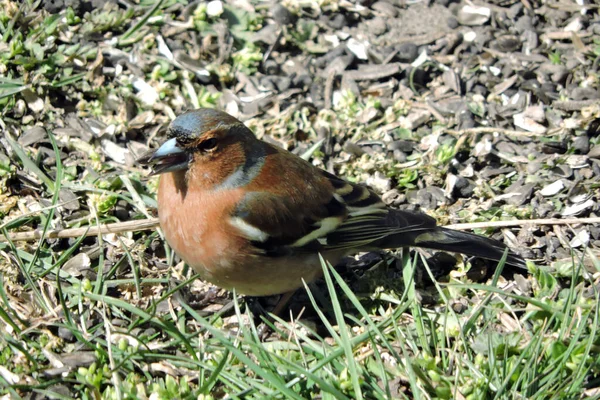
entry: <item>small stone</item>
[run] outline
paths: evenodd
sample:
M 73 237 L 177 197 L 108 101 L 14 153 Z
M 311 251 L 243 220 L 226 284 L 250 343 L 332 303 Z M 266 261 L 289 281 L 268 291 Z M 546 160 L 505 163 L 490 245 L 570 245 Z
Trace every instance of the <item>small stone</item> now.
M 589 158 L 600 159 L 600 145 L 595 145 L 588 153 Z
M 600 91 L 594 89 L 589 87 L 577 87 L 570 91 L 569 97 L 574 100 L 589 100 L 600 99 Z
M 402 163 L 403 163 L 407 161 L 407 157 L 406 153 L 405 153 L 400 150 L 397 149 L 393 151 L 393 156 L 395 161 Z
M 574 216 L 582 214 L 584 211 L 596 205 L 595 201 L 589 198 L 586 202 L 578 203 L 565 207 L 561 214 L 564 216 Z
M 588 154 L 590 150 L 590 140 L 588 136 L 584 135 L 580 136 L 577 136 L 573 139 L 572 144 L 573 149 L 577 151 L 578 153 L 583 154 Z
M 580 31 L 583 27 L 583 25 L 580 19 L 581 18 L 575 18 L 565 26 L 563 30 L 567 32 L 576 32 Z
M 549 196 L 553 196 L 560 192 L 565 186 L 562 180 L 558 180 L 546 186 L 540 190 L 540 194 L 547 197 Z
M 283 25 L 287 25 L 293 23 L 296 17 L 284 6 L 278 3 L 276 3 L 271 9 L 271 13 L 273 18 L 278 24 Z
M 369 43 L 365 41 L 359 41 L 351 37 L 347 42 L 347 48 L 359 59 L 364 60 L 368 59 L 367 51 Z
M 528 295 L 531 293 L 532 285 L 530 281 L 526 279 L 523 275 L 519 274 L 515 274 L 514 278 L 516 283 L 519 288 L 524 294 Z
M 565 154 L 568 149 L 567 144 L 563 141 L 552 141 L 554 142 L 549 142 L 543 143 L 541 147 L 541 151 L 545 154 Z
M 431 114 L 428 110 L 413 108 L 406 117 L 402 118 L 400 122 L 402 127 L 409 130 L 413 130 L 421 126 L 427 122 L 431 118 Z
M 275 75 L 279 74 L 280 70 L 280 68 L 279 64 L 275 61 L 271 59 L 270 59 L 265 62 L 263 67 L 265 74 L 270 75 Z
M 269 76 L 265 76 L 260 79 L 260 84 L 264 90 L 269 91 L 276 91 L 275 77 Z
M 544 134 L 547 130 L 547 128 L 537 122 L 532 118 L 525 115 L 525 113 L 514 114 L 513 117 L 514 125 L 524 130 L 538 134 Z
M 127 220 L 129 217 L 129 212 L 127 208 L 121 205 L 116 205 L 113 211 L 114 216 L 120 220 Z
M 350 141 L 346 141 L 343 146 L 343 150 L 352 155 L 359 157 L 365 154 L 365 150 L 360 146 Z
M 567 58 L 565 63 L 565 67 L 568 71 L 572 71 L 574 69 L 578 67 L 582 64 L 578 58 L 574 57 L 572 58 Z
M 448 17 L 447 20 L 447 25 L 449 28 L 454 30 L 454 29 L 458 28 L 460 24 L 459 24 L 458 20 L 454 17 Z
M 41 98 L 34 92 L 30 89 L 24 89 L 21 93 L 27 105 L 31 111 L 35 113 L 39 113 L 44 110 L 44 100 Z
M 522 35 L 525 41 L 525 43 L 523 51 L 530 51 L 536 49 L 539 45 L 539 40 L 538 36 L 536 32 L 531 30 L 526 30 Z
M 491 9 L 487 7 L 465 5 L 458 11 L 457 18 L 459 23 L 463 25 L 472 26 L 477 26 L 485 24 L 490 18 L 491 14 Z
M 518 15 L 520 15 L 523 9 L 523 5 L 520 3 L 514 3 L 507 11 L 507 18 L 511 20 L 515 20 L 516 19 Z
M 516 30 L 520 33 L 521 33 L 527 30 L 534 30 L 534 24 L 532 18 L 531 18 L 527 15 L 523 15 L 516 21 L 515 26 Z
M 67 342 L 69 342 L 73 341 L 74 337 L 74 336 L 73 332 L 69 329 L 64 327 L 59 327 L 58 330 L 58 335 L 59 337 Z
M 129 155 L 129 150 L 116 144 L 116 143 L 112 141 L 104 138 L 101 142 L 101 146 L 102 150 L 107 157 L 120 164 L 125 164 L 125 160 L 127 155 Z
M 395 140 L 387 145 L 388 150 L 394 151 L 395 150 L 399 150 L 406 153 L 411 153 L 413 150 L 413 143 L 405 140 Z
M 292 83 L 294 87 L 302 88 L 303 89 L 309 87 L 312 83 L 312 79 L 310 75 L 306 73 L 296 75 L 292 80 Z
M 339 30 L 346 26 L 346 19 L 343 13 L 338 13 L 334 15 L 327 21 L 327 25 L 331 28 L 337 30 Z
M 210 1 L 206 6 L 206 12 L 207 16 L 215 18 L 220 16 L 224 11 L 223 3 L 222 2 L 218 0 L 213 0 L 215 1 Z
M 391 179 L 382 173 L 377 170 L 374 174 L 367 179 L 366 184 L 374 189 L 380 193 L 384 193 L 390 190 L 391 186 Z
M 590 235 L 587 230 L 583 229 L 577 233 L 569 243 L 572 248 L 576 248 L 578 247 L 585 246 L 589 243 L 590 237 Z
M 560 83 L 564 81 L 568 76 L 571 72 L 563 65 L 556 65 L 548 62 L 540 65 L 540 66 L 536 72 L 539 73 L 549 75 L 552 82 L 556 83 Z
M 528 163 L 527 164 L 526 169 L 528 174 L 535 174 L 542 169 L 543 163 L 540 161 L 532 161 Z
M 513 35 L 503 35 L 498 38 L 496 42 L 494 47 L 498 50 L 504 52 L 513 52 L 520 48 L 521 42 L 519 38 Z
M 40 126 L 35 126 L 24 131 L 22 135 L 19 137 L 18 142 L 21 146 L 25 147 L 47 140 L 47 134 L 44 128 Z
M 530 199 L 533 192 L 534 184 L 530 183 L 521 185 L 517 182 L 509 187 L 505 195 L 499 196 L 504 198 L 507 204 L 515 206 L 520 206 Z
M 283 92 L 287 90 L 291 87 L 292 81 L 289 77 L 278 77 L 275 81 L 277 88 L 280 92 Z
M 83 275 L 85 269 L 89 269 L 91 265 L 91 261 L 89 256 L 85 253 L 79 253 L 66 261 L 61 270 L 66 273 L 74 277 L 78 277 Z
M 410 43 L 403 43 L 397 46 L 397 53 L 395 59 L 401 62 L 407 63 L 411 63 L 417 58 L 418 54 L 418 48 L 416 44 L 408 42 Z
M 397 16 L 398 10 L 391 4 L 387 2 L 383 1 L 378 1 L 371 5 L 371 9 L 375 11 L 377 11 L 383 14 L 387 17 L 390 18 L 394 18 Z
M 391 204 L 402 194 L 397 190 L 399 189 L 391 189 L 384 193 L 381 198 L 385 204 Z
M 65 188 L 61 188 L 59 192 L 59 201 L 64 209 L 71 211 L 75 211 L 80 209 L 80 205 L 78 197 L 70 190 Z
M 369 21 L 367 26 L 370 33 L 376 36 L 378 36 L 382 35 L 386 32 L 388 28 L 385 19 L 381 17 L 376 17 Z
M 474 194 L 475 185 L 469 180 L 461 176 L 457 176 L 454 188 L 454 194 L 461 198 L 469 198 Z
M 452 301 L 451 303 L 451 307 L 455 313 L 460 314 L 464 313 L 468 308 L 468 304 L 466 299 L 462 298 L 463 299 Z

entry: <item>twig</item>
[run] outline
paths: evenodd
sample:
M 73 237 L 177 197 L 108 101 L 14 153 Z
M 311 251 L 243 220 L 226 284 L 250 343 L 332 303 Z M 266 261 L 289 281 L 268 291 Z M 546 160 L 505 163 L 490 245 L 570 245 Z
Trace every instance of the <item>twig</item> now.
M 325 85 L 324 98 L 325 96 L 325 109 L 331 110 L 333 105 L 333 87 L 335 76 L 335 71 L 332 69 L 329 73 L 326 80 Z
M 554 101 L 552 104 L 554 107 L 565 111 L 579 111 L 586 107 L 591 106 L 595 104 L 600 104 L 600 101 L 597 99 L 593 99 L 589 100 L 583 100 L 577 101 L 573 100 L 561 101 Z
M 60 207 L 70 203 L 79 201 L 79 197 L 74 199 L 68 200 L 64 202 L 59 203 L 46 207 L 35 210 L 22 214 L 15 218 L 0 224 L 0 230 L 5 228 L 9 225 L 14 223 L 18 220 L 41 213 L 41 212 Z
M 391 63 L 384 65 L 375 65 L 371 66 L 358 70 L 352 70 L 343 72 L 343 75 L 350 79 L 357 81 L 373 80 L 377 80 L 391 76 L 399 73 L 402 69 L 400 63 Z
M 587 224 L 595 224 L 600 223 L 600 217 L 591 217 L 589 218 L 570 218 L 560 219 L 554 218 L 542 219 L 520 220 L 494 221 L 458 224 L 446 225 L 445 228 L 460 230 L 467 230 L 483 228 L 497 228 L 516 227 L 530 225 L 564 225 Z
M 486 133 L 501 133 L 506 135 L 519 136 L 532 137 L 536 137 L 545 136 L 545 134 L 540 134 L 532 132 L 513 130 L 503 128 L 491 127 L 477 127 L 473 128 L 459 130 L 445 129 L 444 132 L 453 135 L 475 134 Z
M 148 219 L 138 220 L 109 224 L 105 225 L 57 230 L 50 230 L 46 232 L 46 238 L 74 238 L 84 236 L 94 236 L 99 234 L 114 233 L 122 233 L 156 229 L 159 225 L 158 217 Z M 470 223 L 446 225 L 446 228 L 458 230 L 467 230 L 483 228 L 499 228 L 514 227 L 530 225 L 564 225 L 587 224 L 595 224 L 600 223 L 600 217 L 593 217 L 589 218 L 544 219 L 519 220 L 497 221 Z M 13 241 L 30 241 L 40 239 L 42 235 L 42 230 L 37 230 L 33 231 L 10 233 L 9 238 Z M 0 234 L 0 242 L 7 242 L 7 238 Z
M 146 219 L 115 223 L 103 225 L 66 229 L 48 230 L 44 238 L 74 238 L 84 236 L 94 236 L 99 234 L 114 233 L 123 233 L 137 231 L 156 229 L 159 225 L 158 217 L 157 218 Z M 42 238 L 42 230 L 36 230 L 34 231 L 10 233 L 9 238 L 13 241 L 30 241 Z M 0 234 L 0 242 L 8 242 L 7 238 Z

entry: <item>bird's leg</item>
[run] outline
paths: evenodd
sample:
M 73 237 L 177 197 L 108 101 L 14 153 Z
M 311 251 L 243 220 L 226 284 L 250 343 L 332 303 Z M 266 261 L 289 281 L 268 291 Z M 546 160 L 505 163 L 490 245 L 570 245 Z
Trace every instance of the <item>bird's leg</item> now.
M 289 303 L 290 300 L 296 292 L 296 290 L 284 293 L 283 293 L 274 308 L 270 313 L 277 316 L 281 316 L 281 314 Z M 262 340 L 266 339 L 271 330 L 270 331 L 269 325 L 262 321 L 257 327 L 258 336 Z M 272 322 L 272 319 L 266 311 L 261 304 L 261 310 L 258 312 L 262 315 L 270 322 Z
M 272 311 L 272 315 L 273 314 L 277 316 L 281 316 L 280 314 L 285 308 L 288 304 L 291 299 L 296 292 L 296 290 L 292 290 L 294 291 L 287 292 L 282 294 L 278 302 Z

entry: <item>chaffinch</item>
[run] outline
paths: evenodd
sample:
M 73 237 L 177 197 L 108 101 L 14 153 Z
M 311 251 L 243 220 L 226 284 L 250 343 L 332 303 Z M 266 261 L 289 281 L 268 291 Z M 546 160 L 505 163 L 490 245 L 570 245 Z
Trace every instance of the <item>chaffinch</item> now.
M 319 254 L 334 265 L 345 256 L 358 252 L 412 246 L 455 252 L 497 261 L 501 259 L 506 247 L 500 242 L 473 234 L 437 227 L 434 219 L 424 214 L 391 209 L 368 187 L 348 182 L 314 166 L 296 155 L 260 140 L 239 120 L 223 112 L 211 109 L 199 109 L 180 115 L 169 125 L 168 139 L 157 151 L 139 161 L 153 167 L 153 174 L 161 174 L 158 190 L 158 209 L 160 224 L 168 243 L 183 260 L 206 280 L 222 288 L 233 289 L 242 294 L 260 296 L 289 292 L 319 277 L 322 271 Z M 524 259 L 509 251 L 507 263 L 525 269 Z

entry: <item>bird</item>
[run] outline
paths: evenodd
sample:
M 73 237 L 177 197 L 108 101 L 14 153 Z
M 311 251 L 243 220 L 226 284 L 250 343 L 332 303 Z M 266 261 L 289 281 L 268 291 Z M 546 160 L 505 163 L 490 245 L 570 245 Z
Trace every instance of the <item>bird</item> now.
M 321 257 L 334 265 L 347 256 L 362 252 L 408 247 L 418 247 L 460 253 L 499 262 L 507 248 L 502 242 L 478 235 L 437 226 L 434 218 L 423 213 L 389 208 L 370 187 L 349 182 L 315 166 L 290 152 L 259 139 L 241 121 L 222 111 L 208 108 L 201 108 L 186 112 L 176 117 L 167 128 L 167 140 L 157 149 L 140 158 L 140 164 L 151 167 L 150 175 L 160 175 L 157 198 L 159 223 L 167 242 L 179 257 L 205 280 L 219 287 L 249 296 L 265 296 L 292 292 L 322 275 Z M 507 249 L 506 265 L 527 270 L 523 257 Z

